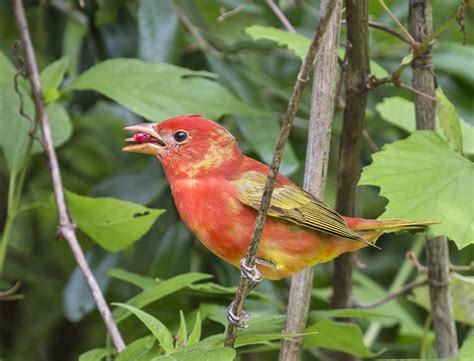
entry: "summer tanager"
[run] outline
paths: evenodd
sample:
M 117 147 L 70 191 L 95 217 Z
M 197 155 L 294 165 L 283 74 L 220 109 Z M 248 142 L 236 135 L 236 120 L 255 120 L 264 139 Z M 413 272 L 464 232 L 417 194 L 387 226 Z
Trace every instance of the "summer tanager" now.
M 169 119 L 159 123 L 148 123 L 126 127 L 125 130 L 137 132 L 126 141 L 133 143 L 123 148 L 124 151 L 156 156 L 161 163 L 168 179 L 177 209 L 184 223 L 211 252 L 238 267 L 241 259 L 246 256 L 269 167 L 242 154 L 234 137 L 223 127 L 198 115 L 186 115 Z M 355 251 L 374 243 L 384 230 L 426 228 L 431 222 L 414 222 L 402 220 L 369 220 L 358 218 L 343 217 L 327 205 L 299 187 L 286 177 L 279 173 L 276 183 L 257 254 L 257 267 L 263 277 L 274 280 L 284 278 L 316 264 L 329 261 L 343 253 Z

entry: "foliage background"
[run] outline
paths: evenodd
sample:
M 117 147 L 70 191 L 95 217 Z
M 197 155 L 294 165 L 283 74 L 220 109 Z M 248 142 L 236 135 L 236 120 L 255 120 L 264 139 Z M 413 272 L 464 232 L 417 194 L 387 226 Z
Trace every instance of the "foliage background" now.
M 185 112 L 201 113 L 220 121 L 236 136 L 243 151 L 268 163 L 279 131 L 278 121 L 285 110 L 300 61 L 294 53 L 269 41 L 254 41 L 244 30 L 251 25 L 282 27 L 264 2 L 249 2 L 241 13 L 219 22 L 220 8 L 234 9 L 240 1 L 206 0 L 197 2 L 160 0 L 85 1 L 83 9 L 74 1 L 24 1 L 40 69 L 65 56 L 53 69 L 65 71 L 67 77 L 54 85 L 54 75 L 49 75 L 51 103 L 62 139 L 58 148 L 65 186 L 72 193 L 94 197 L 111 197 L 165 210 L 147 233 L 133 244 L 119 252 L 109 252 L 97 245 L 93 234 L 79 230 L 80 239 L 109 302 L 125 302 L 140 291 L 137 287 L 120 279 L 120 271 L 109 273 L 111 268 L 122 269 L 148 277 L 166 279 L 188 272 L 203 272 L 213 276 L 212 282 L 225 286 L 236 286 L 239 272 L 209 253 L 180 222 L 166 181 L 156 160 L 121 152 L 124 125 L 141 122 L 139 114 L 155 122 Z M 24 300 L 0 303 L 0 356 L 10 360 L 72 360 L 85 351 L 106 344 L 104 328 L 82 282 L 66 243 L 55 240 L 56 216 L 52 206 L 50 181 L 44 158 L 39 151 L 33 154 L 20 204 L 38 204 L 16 217 L 0 284 L 4 290 L 20 279 Z M 141 96 L 152 104 L 162 97 L 171 96 L 161 109 L 132 103 L 127 105 L 93 91 L 64 91 L 74 85 L 74 78 L 99 62 L 116 58 L 135 58 L 150 62 L 165 62 L 195 71 L 207 71 L 216 74 L 185 72 L 193 78 L 185 84 L 166 80 L 153 83 Z M 360 330 L 366 330 L 371 320 L 381 322 L 385 328 L 370 349 L 374 352 L 384 350 L 383 357 L 407 358 L 433 354 L 433 335 L 425 329 L 428 313 L 407 296 L 375 310 L 357 321 Z M 6 221 L 8 184 L 13 171 L 11 164 L 26 143 L 17 142 L 12 128 L 24 132 L 26 120 L 17 115 L 18 104 L 8 69 L 8 61 L 16 64 L 12 51 L 13 42 L 18 36 L 10 3 L 0 2 L 0 48 L 3 53 L 0 71 L 2 107 L 0 117 L 0 225 Z M 464 21 L 468 43 L 463 46 L 463 35 L 456 24 L 442 35 L 433 49 L 438 82 L 465 122 L 473 124 L 474 60 L 473 17 L 471 12 Z M 203 337 L 222 332 L 223 310 L 232 298 L 232 291 L 209 285 L 200 288 L 186 287 L 146 307 L 146 311 L 156 316 L 175 334 L 179 326 L 179 311 L 183 310 L 190 328 L 198 310 L 209 317 L 203 320 Z M 416 240 L 416 235 L 386 235 L 380 241 L 383 251 L 364 250 L 359 257 L 363 266 L 356 276 L 355 298 L 364 301 L 381 299 L 398 273 L 405 256 Z M 411 100 L 411 93 L 388 85 L 370 93 L 365 127 L 378 147 L 409 135 L 399 119 L 404 116 L 399 106 L 380 108 L 385 98 L 397 96 Z M 310 92 L 306 91 L 285 155 L 282 171 L 301 185 L 306 145 Z M 258 291 L 265 296 L 249 300 L 248 308 L 256 314 L 256 330 L 259 322 L 271 328 L 265 314 L 283 314 L 289 281 L 265 282 Z M 393 70 L 408 51 L 407 45 L 381 31 L 371 30 L 371 58 L 387 70 Z M 107 79 L 103 69 L 92 76 L 98 87 L 112 92 L 119 87 L 125 93 L 147 82 L 148 73 L 138 76 L 131 65 L 120 68 L 107 68 L 115 74 Z M 310 36 L 314 30 L 318 13 L 318 1 L 280 1 L 281 5 L 299 33 Z M 316 267 L 312 310 L 329 309 L 331 264 Z M 359 190 L 359 214 L 366 218 L 379 217 L 387 203 L 374 187 L 362 186 Z M 335 173 L 342 112 L 338 108 L 333 131 L 326 202 L 334 204 Z M 139 320 L 129 318 L 119 326 L 128 342 L 148 334 Z M 432 1 L 435 27 L 458 6 L 458 1 Z M 467 264 L 474 259 L 474 246 L 469 246 L 460 251 L 451 243 L 451 261 L 455 264 Z M 277 350 L 269 343 L 242 349 L 239 358 L 253 359 L 245 350 L 261 350 L 258 359 L 275 359 Z M 178 12 L 184 13 L 207 42 L 204 48 L 182 24 Z M 395 27 L 376 1 L 370 1 L 371 19 Z M 408 10 L 405 2 L 386 1 L 393 11 L 405 24 Z M 461 341 L 474 333 L 470 324 L 460 323 L 457 330 Z M 364 142 L 361 156 L 364 165 L 370 163 L 373 150 Z M 319 346 L 322 341 L 310 336 L 306 346 Z M 366 349 L 356 345 L 350 351 L 363 356 Z M 410 83 L 411 75 L 408 68 L 402 76 L 402 82 Z M 306 351 L 305 358 L 322 357 L 315 351 Z M 164 73 L 174 79 L 176 69 L 165 68 Z M 397 318 L 380 318 L 380 312 Z M 277 325 L 283 321 L 275 315 L 273 322 Z M 465 143 L 472 144 L 472 130 Z M 119 236 L 111 232 L 108 242 Z M 314 323 L 322 317 L 312 313 Z M 345 36 L 343 27 L 341 39 L 343 45 Z M 331 333 L 320 324 L 325 334 Z M 345 342 L 355 335 L 349 334 Z

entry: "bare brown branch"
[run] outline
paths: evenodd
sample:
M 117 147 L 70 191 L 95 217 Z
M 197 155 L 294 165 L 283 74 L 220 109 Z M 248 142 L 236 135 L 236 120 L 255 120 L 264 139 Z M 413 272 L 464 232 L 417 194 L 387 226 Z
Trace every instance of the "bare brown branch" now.
M 68 243 L 73 253 L 75 259 L 83 275 L 114 344 L 116 348 L 119 352 L 125 348 L 125 344 L 115 323 L 112 318 L 111 312 L 85 258 L 76 236 L 75 227 L 69 215 L 70 214 L 66 204 L 58 161 L 53 143 L 49 121 L 42 96 L 42 91 L 34 51 L 22 2 L 21 0 L 12 0 L 16 20 L 18 29 L 25 52 L 28 72 L 28 76 L 31 86 L 35 107 L 36 115 L 42 134 L 42 141 L 45 152 L 48 159 L 58 213 L 59 219 L 59 227 L 58 232 Z

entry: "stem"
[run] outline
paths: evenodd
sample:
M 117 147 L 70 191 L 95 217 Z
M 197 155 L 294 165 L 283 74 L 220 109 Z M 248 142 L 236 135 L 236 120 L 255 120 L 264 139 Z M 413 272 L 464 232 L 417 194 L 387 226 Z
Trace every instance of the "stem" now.
M 388 294 L 387 296 L 380 300 L 369 303 L 362 304 L 354 303 L 352 306 L 356 308 L 367 309 L 375 308 L 384 304 L 396 298 L 410 290 L 414 288 L 419 287 L 428 283 L 428 279 L 422 279 L 424 280 L 415 281 L 406 284 L 398 290 Z
M 272 0 L 266 0 L 267 4 L 278 18 L 287 31 L 292 32 L 296 32 L 296 31 L 288 19 L 284 14 L 277 4 Z
M 59 220 L 59 228 L 58 232 L 68 243 L 71 249 L 81 271 L 91 291 L 94 300 L 117 350 L 119 352 L 125 348 L 125 344 L 113 319 L 110 310 L 85 258 L 76 236 L 75 227 L 69 215 L 69 211 L 66 204 L 57 156 L 55 150 L 48 118 L 42 96 L 41 85 L 34 52 L 24 11 L 22 0 L 12 0 L 16 20 L 18 29 L 25 51 L 28 70 L 28 76 L 31 86 L 37 118 L 42 132 L 42 143 L 49 162 L 49 166 L 52 180 Z
M 314 63 L 316 53 L 319 47 L 322 36 L 326 30 L 330 18 L 335 6 L 336 1 L 332 0 L 328 9 L 327 15 L 321 18 L 311 43 L 307 54 L 302 63 L 292 95 L 290 99 L 286 113 L 284 117 L 280 134 L 274 153 L 269 172 L 264 189 L 251 240 L 245 261 L 246 265 L 251 268 L 255 266 L 256 255 L 263 228 L 270 202 L 282 157 L 283 149 L 289 134 L 302 93 L 306 84 L 309 79 L 310 70 Z M 233 313 L 238 316 L 241 316 L 244 302 L 246 297 L 249 284 L 249 279 L 241 275 L 239 286 L 234 301 Z M 225 340 L 224 345 L 229 347 L 233 347 L 237 333 L 237 327 L 229 323 Z
M 340 143 L 338 174 L 337 178 L 336 209 L 340 214 L 354 216 L 356 212 L 356 188 L 360 170 L 360 141 L 362 133 L 368 94 L 365 83 L 370 72 L 368 40 L 369 31 L 368 16 L 368 4 L 367 0 L 362 1 L 346 0 L 347 32 L 348 42 L 352 45 L 347 49 L 348 65 L 346 73 L 346 104 L 344 110 L 344 120 Z M 335 259 L 334 268 L 332 306 L 336 308 L 349 308 L 352 302 L 352 253 L 346 253 Z M 347 354 L 339 354 L 340 358 L 346 360 L 354 360 L 354 356 Z
M 314 72 L 312 97 L 304 180 L 303 188 L 319 199 L 323 199 L 328 165 L 332 123 L 335 107 L 337 88 L 338 48 L 339 39 L 341 8 L 341 1 L 337 0 L 332 16 L 322 39 Z M 313 268 L 308 268 L 291 278 L 291 285 L 287 313 L 287 320 L 284 331 L 286 333 L 303 333 L 306 326 L 310 300 L 310 295 L 313 279 Z M 283 340 L 280 356 L 280 361 L 288 361 L 299 360 L 303 343 L 303 337 L 296 337 Z M 330 0 L 321 0 L 321 16 L 325 16 L 330 5 Z
M 403 25 L 400 22 L 397 17 L 393 14 L 389 8 L 385 3 L 384 0 L 379 0 L 380 5 L 382 6 L 387 13 L 392 19 L 407 38 L 412 46 L 414 46 L 418 43 L 416 41 Z
M 436 350 L 439 358 L 455 357 L 459 353 L 451 297 L 449 291 L 449 254 L 447 237 L 442 236 L 431 239 L 427 242 L 426 251 L 431 307 L 431 312 L 433 320 L 433 327 L 436 338 Z M 410 31 L 418 42 L 425 42 L 429 40 L 433 32 L 431 6 L 429 0 L 409 0 L 409 25 Z M 424 93 L 434 97 L 436 84 L 432 62 L 432 51 L 430 46 L 426 46 L 423 53 L 419 53 L 412 63 L 413 73 L 412 83 L 414 88 Z M 418 94 L 414 95 L 417 130 L 435 130 L 435 107 L 434 102 Z
M 410 276 L 415 266 L 412 261 L 408 258 L 406 258 L 403 263 L 400 269 L 388 290 L 388 293 L 391 293 L 403 286 Z M 372 321 L 369 326 L 364 336 L 364 343 L 369 349 L 377 337 L 382 327 L 381 323 L 378 321 Z M 422 236 L 418 236 L 412 247 L 410 251 L 411 252 L 416 255 L 419 256 L 423 248 L 425 242 Z

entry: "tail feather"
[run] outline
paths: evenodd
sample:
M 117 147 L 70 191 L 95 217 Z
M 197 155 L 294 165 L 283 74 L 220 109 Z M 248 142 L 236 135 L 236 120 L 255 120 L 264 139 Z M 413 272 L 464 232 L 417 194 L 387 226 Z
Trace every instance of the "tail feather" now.
M 422 230 L 428 228 L 430 225 L 439 224 L 439 222 L 427 221 L 409 221 L 400 219 L 386 220 L 370 220 L 358 218 L 345 217 L 348 227 L 356 231 L 370 231 L 401 230 L 413 230 L 417 229 Z

